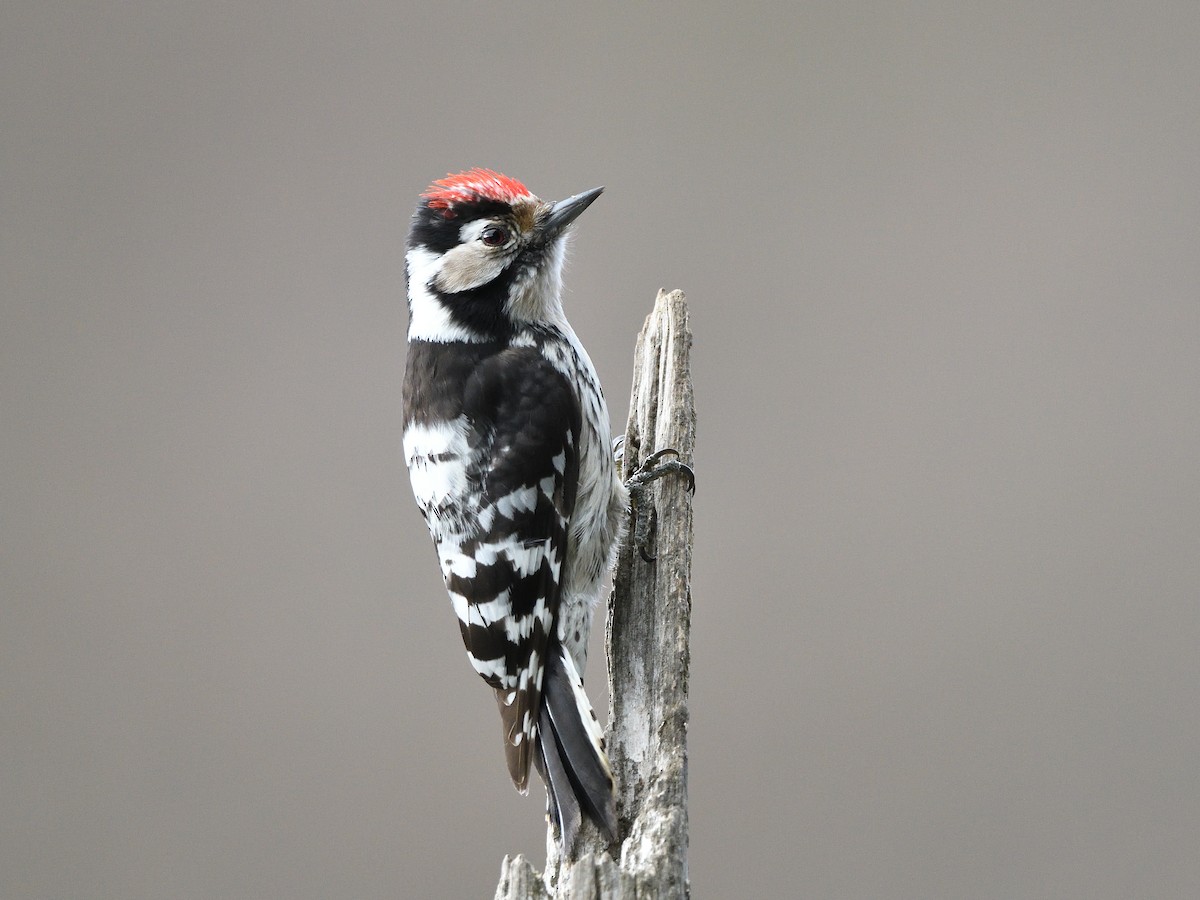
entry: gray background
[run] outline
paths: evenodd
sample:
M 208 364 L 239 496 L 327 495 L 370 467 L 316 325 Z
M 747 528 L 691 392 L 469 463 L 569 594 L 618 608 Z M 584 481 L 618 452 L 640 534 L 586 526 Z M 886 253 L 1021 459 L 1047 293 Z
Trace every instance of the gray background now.
M 553 199 L 604 183 L 609 190 L 580 222 L 568 276 L 568 308 L 624 421 L 634 337 L 658 286 L 685 288 L 692 304 L 701 425 L 694 614 L 691 873 L 698 897 L 1105 898 L 1200 896 L 1200 52 L 1199 3 L 955 3 L 637 5 L 6 2 L 0 15 L 3 348 L 0 358 L 0 898 L 371 898 L 491 896 L 504 852 L 543 853 L 542 793 L 520 799 L 506 782 L 493 699 L 470 669 L 400 462 L 399 409 L 403 355 L 402 244 L 417 192 L 448 171 L 488 164 Z

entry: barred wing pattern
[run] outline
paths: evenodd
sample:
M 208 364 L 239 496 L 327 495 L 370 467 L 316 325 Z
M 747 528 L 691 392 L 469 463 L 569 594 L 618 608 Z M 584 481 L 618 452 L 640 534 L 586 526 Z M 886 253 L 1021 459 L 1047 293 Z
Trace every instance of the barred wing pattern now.
M 580 410 L 566 379 L 535 349 L 526 347 L 476 357 L 462 385 L 459 409 L 442 408 L 439 418 L 406 422 L 405 453 L 415 494 L 435 544 L 444 577 L 472 666 L 495 690 L 502 721 L 507 765 L 514 784 L 524 793 L 537 741 L 540 704 L 547 652 L 558 652 L 554 632 L 577 483 Z

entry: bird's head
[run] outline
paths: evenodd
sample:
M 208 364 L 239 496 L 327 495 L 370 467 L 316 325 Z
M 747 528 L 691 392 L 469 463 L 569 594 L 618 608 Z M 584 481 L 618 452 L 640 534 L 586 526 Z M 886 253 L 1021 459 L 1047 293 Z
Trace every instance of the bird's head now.
M 561 277 L 568 227 L 604 190 L 599 187 L 557 202 L 542 201 L 516 180 L 490 170 L 477 168 L 435 181 L 421 197 L 413 217 L 406 256 L 410 316 L 409 339 L 444 341 L 501 339 L 523 325 L 562 322 Z

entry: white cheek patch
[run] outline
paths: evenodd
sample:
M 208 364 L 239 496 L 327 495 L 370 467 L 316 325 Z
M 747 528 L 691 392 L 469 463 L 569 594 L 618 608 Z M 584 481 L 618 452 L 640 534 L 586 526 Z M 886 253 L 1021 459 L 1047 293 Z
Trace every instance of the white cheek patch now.
M 447 293 L 457 293 L 478 287 L 496 278 L 502 271 L 506 262 L 506 258 L 486 251 L 478 242 L 459 245 L 443 255 L 440 271 L 433 282 L 436 288 Z

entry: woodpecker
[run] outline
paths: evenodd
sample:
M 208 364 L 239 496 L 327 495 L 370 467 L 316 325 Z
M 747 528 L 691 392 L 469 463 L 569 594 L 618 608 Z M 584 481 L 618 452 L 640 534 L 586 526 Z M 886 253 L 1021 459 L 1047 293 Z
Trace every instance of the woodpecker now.
M 557 202 L 542 201 L 517 180 L 486 169 L 474 169 L 437 180 L 422 194 L 413 217 L 406 255 L 409 319 L 402 441 L 415 497 L 428 526 L 471 664 L 494 691 L 499 708 L 508 773 L 519 792 L 527 793 L 531 761 L 547 787 L 549 813 L 564 848 L 572 848 L 585 815 L 614 843 L 618 840 L 612 778 L 600 727 L 582 684 L 593 612 L 627 517 L 630 497 L 615 464 L 607 407 L 595 368 L 563 312 L 561 275 L 570 225 L 604 190 L 598 187 Z

